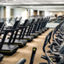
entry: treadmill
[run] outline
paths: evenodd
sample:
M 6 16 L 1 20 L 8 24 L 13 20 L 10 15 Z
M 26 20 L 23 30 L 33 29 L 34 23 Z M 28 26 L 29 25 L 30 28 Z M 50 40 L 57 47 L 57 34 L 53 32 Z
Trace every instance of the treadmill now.
M 16 28 L 18 29 L 14 35 L 13 32 L 11 36 L 12 38 L 12 43 L 10 40 L 9 44 L 6 40 L 5 44 L 7 44 L 18 45 L 20 48 L 25 46 L 27 42 L 27 40 L 23 39 L 19 39 L 19 36 L 21 35 L 23 38 L 24 34 L 22 35 L 22 33 L 23 31 L 24 30 L 25 30 L 23 25 L 25 25 L 27 22 L 27 20 L 25 20 L 24 24 L 22 25 L 20 27 L 20 23 L 19 26 Z M 21 34 L 20 34 L 18 34 L 19 30 L 22 30 L 20 32 Z M 10 39 L 10 38 L 11 37 L 7 38 Z M 13 38 L 13 36 L 14 36 L 14 37 Z
M 30 35 L 36 37 L 34 38 L 38 37 L 39 33 L 36 32 L 38 25 L 38 24 L 40 20 L 38 17 L 37 21 L 34 22 L 32 26 L 32 29 Z
M 45 32 L 45 29 L 44 29 L 46 25 L 45 23 L 47 23 L 42 19 L 40 19 L 36 32 L 40 32 L 38 33 L 42 34 L 40 33 Z
M 25 37 L 24 39 L 26 31 L 28 22 L 27 18 L 24 23 L 24 24 L 19 26 L 19 29 L 16 33 L 14 37 L 14 39 L 12 43 L 11 44 L 19 45 L 19 47 L 22 47 L 26 45 L 27 41 L 29 41 L 29 38 L 30 40 L 31 40 L 32 39 L 34 38 L 31 36 L 31 39 L 30 38 L 30 35 L 29 37 L 28 35 L 26 39 Z M 18 34 L 19 30 L 21 30 L 20 33 L 21 34 Z
M 35 22 L 35 18 L 34 20 L 33 18 L 31 23 L 28 19 L 28 23 L 26 25 L 27 27 L 25 31 L 25 35 L 24 35 L 23 39 L 27 39 L 28 41 L 29 42 L 33 40 L 33 38 L 37 37 L 39 34 L 40 33 L 36 33 L 35 30 L 37 29 L 37 25 L 39 21 L 39 18 L 38 21 Z M 22 37 L 23 36 L 19 37 L 22 38 Z
M 7 55 L 11 55 L 15 53 L 17 51 L 18 47 L 17 45 L 13 45 L 9 43 L 12 41 L 12 37 L 14 33 L 15 35 L 15 31 L 17 31 L 16 27 L 18 26 L 19 22 L 20 21 L 16 21 L 13 27 L 11 28 L 13 29 L 2 29 L 4 30 L 0 32 L 1 36 L 3 33 L 3 36 L 0 40 L 0 53 Z M 11 34 L 9 39 L 6 38 L 6 37 L 10 31 Z M 4 44 L 6 42 L 9 44 Z
M 34 36 L 32 36 L 30 35 L 31 29 L 31 23 L 32 25 L 35 20 L 36 19 L 34 19 L 33 18 L 31 22 L 28 21 L 30 20 L 27 20 L 27 23 L 23 25 L 23 29 L 19 36 L 19 39 L 24 39 L 28 41 L 29 42 L 33 40 Z
M 29 19 L 28 22 L 26 25 L 27 28 L 26 29 L 25 34 L 23 38 L 23 39 L 27 39 L 28 41 L 29 42 L 33 40 L 34 38 L 35 37 L 30 35 L 31 31 L 31 25 L 34 23 L 35 19 L 32 19 L 31 23 Z M 22 36 L 21 35 L 21 37 L 22 37 Z
M 37 23 L 36 30 L 35 28 L 35 33 L 38 33 L 40 35 L 42 33 L 42 29 L 41 31 L 40 27 L 42 20 L 40 19 Z
M 0 32 L 2 30 L 4 26 L 4 22 L 0 22 Z M 0 53 L 0 62 L 1 62 L 4 56 L 2 56 L 4 55 Z
M 25 33 L 26 27 L 23 27 L 27 24 L 28 20 L 25 20 L 24 24 L 23 24 L 17 28 L 19 29 L 17 30 L 15 35 L 14 36 L 13 41 L 12 39 L 12 43 L 10 41 L 11 44 L 16 45 L 18 45 L 20 48 L 25 46 L 27 44 L 27 40 L 25 39 L 23 39 Z M 20 33 L 21 34 L 18 34 L 19 30 L 21 30 Z M 22 35 L 22 39 L 18 38 Z
M 40 20 L 37 26 L 36 33 L 37 31 L 40 35 L 43 31 L 44 32 L 49 29 L 45 27 L 47 26 L 46 25 L 48 21 L 46 20 L 48 19 L 42 19 L 44 18 L 40 19 Z

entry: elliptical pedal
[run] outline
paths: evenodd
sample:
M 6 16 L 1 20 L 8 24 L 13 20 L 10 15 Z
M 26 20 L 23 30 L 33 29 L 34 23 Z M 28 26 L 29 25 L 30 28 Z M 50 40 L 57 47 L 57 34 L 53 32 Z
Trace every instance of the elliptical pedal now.
M 24 64 L 26 61 L 26 59 L 22 58 L 22 60 L 21 58 L 17 64 Z
M 42 64 L 48 64 L 44 62 L 45 63 L 39 63 Z

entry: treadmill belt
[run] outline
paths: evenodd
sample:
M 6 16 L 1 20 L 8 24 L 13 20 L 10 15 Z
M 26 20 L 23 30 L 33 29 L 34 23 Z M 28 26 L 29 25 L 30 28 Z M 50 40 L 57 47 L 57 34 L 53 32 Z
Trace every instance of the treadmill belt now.
M 15 45 L 10 45 L 4 44 L 2 48 L 2 50 L 6 50 L 7 51 L 11 50 L 11 51 L 19 47 Z

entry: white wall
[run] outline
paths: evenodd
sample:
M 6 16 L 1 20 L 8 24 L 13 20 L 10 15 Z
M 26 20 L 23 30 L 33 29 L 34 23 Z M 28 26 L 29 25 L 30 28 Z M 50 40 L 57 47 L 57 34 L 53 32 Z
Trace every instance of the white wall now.
M 6 17 L 8 20 L 11 16 L 10 15 L 10 11 L 11 7 L 10 6 L 6 6 Z
M 4 18 L 4 7 L 1 7 L 1 18 Z
M 51 16 L 53 15 L 52 12 L 45 10 L 44 13 L 44 17 Z
M 0 18 L 4 18 L 4 7 L 0 7 Z
M 24 20 L 28 18 L 28 13 L 27 9 L 23 8 L 14 8 L 14 17 L 22 17 L 22 20 Z
M 44 15 L 45 17 L 48 16 L 55 16 L 56 13 L 58 15 L 56 16 L 64 15 L 64 11 L 44 11 Z
M 33 16 L 33 11 L 35 10 L 31 9 L 30 10 L 30 16 Z
M 1 6 L 0 8 L 0 19 L 1 17 Z

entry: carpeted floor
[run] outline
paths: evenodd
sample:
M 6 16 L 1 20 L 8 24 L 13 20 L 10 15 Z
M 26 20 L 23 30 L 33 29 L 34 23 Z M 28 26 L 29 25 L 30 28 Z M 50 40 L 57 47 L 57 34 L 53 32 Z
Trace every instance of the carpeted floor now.
M 37 38 L 35 39 L 31 42 L 27 43 L 27 45 L 25 47 L 18 49 L 16 53 L 14 55 L 10 56 L 6 56 L 4 57 L 2 62 L 0 64 L 16 64 L 21 58 L 25 58 L 26 59 L 26 63 L 24 64 L 29 64 L 31 56 L 32 50 L 33 47 L 37 47 L 37 50 L 34 61 L 34 64 L 39 64 L 41 62 L 47 62 L 45 60 L 41 59 L 41 55 L 44 54 L 42 49 L 44 41 L 46 36 L 52 29 L 50 29 L 44 33 Z

